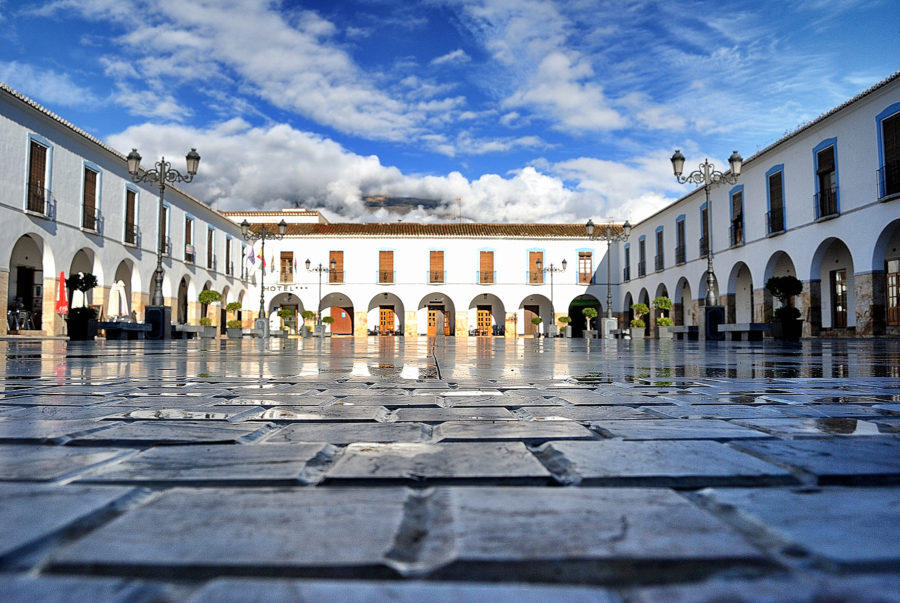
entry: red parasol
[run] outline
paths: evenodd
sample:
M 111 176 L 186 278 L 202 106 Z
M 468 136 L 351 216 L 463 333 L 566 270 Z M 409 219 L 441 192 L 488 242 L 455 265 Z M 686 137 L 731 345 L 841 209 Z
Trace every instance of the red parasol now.
M 57 314 L 66 314 L 69 310 L 64 273 L 60 271 L 58 291 L 55 306 L 55 310 Z

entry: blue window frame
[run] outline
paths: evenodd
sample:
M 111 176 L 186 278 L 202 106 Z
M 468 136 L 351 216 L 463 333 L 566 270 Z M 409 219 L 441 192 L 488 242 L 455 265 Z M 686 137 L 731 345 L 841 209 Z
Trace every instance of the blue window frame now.
M 819 143 L 813 150 L 814 169 L 816 174 L 815 183 L 815 219 L 821 219 L 835 217 L 840 214 L 837 144 L 837 138 L 830 138 Z
M 682 264 L 686 262 L 686 238 L 685 223 L 686 216 L 682 214 L 676 218 L 676 235 L 675 258 L 676 264 Z
M 658 226 L 655 231 L 656 243 L 655 264 L 654 262 L 655 271 L 662 271 L 664 268 L 664 226 Z
M 778 164 L 767 170 L 766 175 L 767 211 L 766 218 L 767 234 L 770 235 L 785 231 L 784 175 L 784 168 L 783 164 Z
M 876 116 L 879 168 L 877 173 L 879 197 L 881 199 L 891 198 L 900 194 L 900 103 L 893 103 Z
M 729 194 L 730 217 L 729 238 L 732 247 L 744 244 L 744 236 L 743 197 L 744 185 L 739 185 L 732 188 Z

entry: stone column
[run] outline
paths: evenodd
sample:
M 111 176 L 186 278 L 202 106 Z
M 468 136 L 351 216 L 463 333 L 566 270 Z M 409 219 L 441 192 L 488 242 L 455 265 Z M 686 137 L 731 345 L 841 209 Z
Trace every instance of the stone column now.
M 462 312 L 455 312 L 455 335 L 458 337 L 468 337 L 468 312 L 460 313 Z
M 505 337 L 512 338 L 517 337 L 517 312 L 505 312 Z
M 357 337 L 366 337 L 368 334 L 368 328 L 367 324 L 368 318 L 368 312 L 356 311 L 354 313 L 354 320 L 353 335 Z
M 417 321 L 418 313 L 416 309 L 411 311 L 405 311 L 404 330 L 403 332 L 406 337 L 417 337 L 418 335 L 417 329 L 418 329 Z
M 821 281 L 817 279 L 803 282 L 803 290 L 801 296 L 803 311 L 803 329 L 802 336 L 807 337 L 813 337 L 818 336 L 822 328 L 821 311 Z
M 760 289 L 754 289 L 752 294 L 753 306 L 753 312 L 752 316 L 754 322 L 766 323 L 770 323 L 772 319 L 771 308 L 773 307 L 771 294 L 764 288 Z
M 719 298 L 725 302 L 721 304 L 725 307 L 725 323 L 736 323 L 736 301 L 735 294 L 729 293 Z
M 886 331 L 886 316 L 885 295 L 886 279 L 884 271 L 876 271 L 868 273 L 858 273 L 854 275 L 856 311 L 856 336 L 864 336 L 884 335 Z
M 63 336 L 65 333 L 65 323 L 63 317 L 55 313 L 55 304 L 58 285 L 58 274 L 53 277 L 43 279 L 43 294 L 41 311 L 42 313 L 42 321 L 40 326 L 42 334 L 54 336 Z
M 8 269 L 0 269 L 0 298 L 3 302 L 3 314 L 2 321 L 0 321 L 0 336 L 8 336 L 8 322 L 6 313 L 9 308 L 9 276 L 10 274 Z

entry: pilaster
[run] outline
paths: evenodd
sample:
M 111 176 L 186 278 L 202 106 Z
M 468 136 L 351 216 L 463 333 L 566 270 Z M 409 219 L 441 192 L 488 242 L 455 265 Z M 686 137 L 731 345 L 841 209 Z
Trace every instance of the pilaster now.
M 8 322 L 6 318 L 6 312 L 9 308 L 9 276 L 10 274 L 8 269 L 0 269 L 0 300 L 4 300 L 4 308 L 3 319 L 0 323 L 0 336 L 4 336 L 8 335 Z
M 864 336 L 884 335 L 886 331 L 886 318 L 885 295 L 886 278 L 884 271 L 876 271 L 868 273 L 858 273 L 854 275 L 856 311 L 856 336 Z

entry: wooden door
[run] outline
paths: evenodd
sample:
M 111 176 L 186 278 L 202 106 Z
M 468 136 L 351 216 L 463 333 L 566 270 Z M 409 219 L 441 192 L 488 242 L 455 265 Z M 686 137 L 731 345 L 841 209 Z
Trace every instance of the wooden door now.
M 477 321 L 476 326 L 478 335 L 484 336 L 488 336 L 492 334 L 491 306 L 477 306 Z
M 539 312 L 540 310 L 538 305 L 526 305 L 524 308 L 524 315 L 525 327 L 523 332 L 527 334 L 534 334 L 539 332 L 539 326 L 531 323 L 532 318 L 540 316 Z
M 379 309 L 379 333 L 383 335 L 391 334 L 395 328 L 395 315 L 393 306 L 381 306 Z

